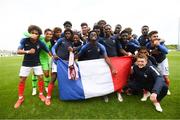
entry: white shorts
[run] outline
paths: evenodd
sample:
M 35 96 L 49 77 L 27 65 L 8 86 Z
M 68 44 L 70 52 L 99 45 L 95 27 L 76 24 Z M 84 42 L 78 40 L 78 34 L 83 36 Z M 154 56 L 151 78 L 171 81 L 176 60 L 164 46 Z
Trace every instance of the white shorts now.
M 169 68 L 168 63 L 168 59 L 167 58 L 160 63 L 158 63 L 158 70 L 160 71 L 161 75 L 169 75 Z
M 52 62 L 52 73 L 57 72 L 57 66 L 54 62 L 53 60 Z
M 43 75 L 43 73 L 42 66 L 29 67 L 21 66 L 19 76 L 26 77 L 28 76 L 32 69 L 33 69 L 35 75 Z

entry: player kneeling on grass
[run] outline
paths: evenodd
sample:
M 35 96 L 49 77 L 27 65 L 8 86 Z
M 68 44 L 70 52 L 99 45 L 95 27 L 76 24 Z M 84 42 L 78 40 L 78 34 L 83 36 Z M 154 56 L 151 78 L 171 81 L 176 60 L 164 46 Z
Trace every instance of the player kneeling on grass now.
M 24 58 L 22 64 L 19 75 L 20 77 L 20 79 L 18 87 L 18 95 L 19 97 L 15 105 L 14 104 L 14 108 L 18 108 L 23 102 L 24 100 L 24 96 L 25 82 L 32 68 L 33 70 L 35 75 L 37 75 L 38 79 L 39 95 L 39 97 L 44 103 L 45 99 L 45 98 L 43 94 L 44 85 L 43 74 L 42 68 L 40 63 L 39 54 L 41 49 L 42 49 L 47 52 L 51 57 L 51 54 L 45 44 L 39 40 L 39 37 L 42 33 L 42 31 L 38 26 L 32 25 L 28 27 L 28 32 L 32 35 L 28 38 L 23 38 L 20 43 L 20 45 L 17 52 L 19 54 L 24 54 Z
M 137 59 L 135 65 L 133 65 L 133 71 L 132 76 L 133 79 L 131 83 L 129 83 L 128 87 L 132 89 L 139 90 L 144 90 L 149 91 L 151 92 L 150 99 L 153 103 L 157 111 L 161 112 L 163 111 L 160 105 L 160 101 L 166 96 L 168 88 L 166 84 L 164 79 L 156 69 L 154 66 L 147 64 L 148 59 L 146 55 L 140 54 L 137 57 Z

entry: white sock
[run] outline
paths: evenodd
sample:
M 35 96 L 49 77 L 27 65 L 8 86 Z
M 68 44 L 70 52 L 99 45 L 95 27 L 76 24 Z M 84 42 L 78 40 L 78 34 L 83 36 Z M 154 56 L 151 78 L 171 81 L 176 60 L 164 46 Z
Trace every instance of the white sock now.
M 118 97 L 118 99 L 121 103 L 123 100 L 123 99 L 121 95 L 121 93 L 117 93 Z
M 19 99 L 22 99 L 23 97 L 24 96 L 19 96 Z

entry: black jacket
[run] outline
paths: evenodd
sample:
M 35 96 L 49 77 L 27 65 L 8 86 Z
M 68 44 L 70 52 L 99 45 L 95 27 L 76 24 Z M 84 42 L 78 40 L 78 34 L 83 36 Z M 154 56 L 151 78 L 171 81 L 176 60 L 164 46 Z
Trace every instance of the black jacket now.
M 134 78 L 134 80 L 141 84 L 143 88 L 152 92 L 155 93 L 159 94 L 163 86 L 166 86 L 164 79 L 160 74 L 158 70 L 153 66 L 151 65 L 147 65 L 143 68 L 140 68 L 136 65 L 134 65 L 133 68 L 133 74 L 132 78 Z

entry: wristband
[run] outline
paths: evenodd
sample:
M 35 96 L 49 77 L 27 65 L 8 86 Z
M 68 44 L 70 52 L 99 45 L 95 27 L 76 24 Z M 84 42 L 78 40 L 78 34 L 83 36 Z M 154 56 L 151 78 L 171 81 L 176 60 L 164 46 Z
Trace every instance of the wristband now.
M 29 51 L 25 51 L 27 55 L 29 52 Z

